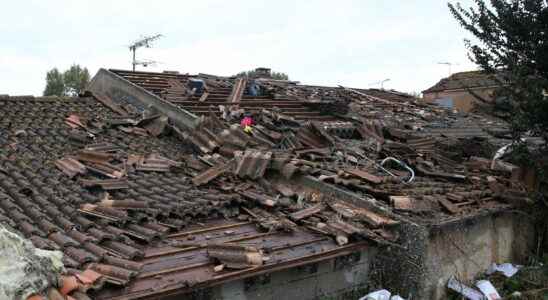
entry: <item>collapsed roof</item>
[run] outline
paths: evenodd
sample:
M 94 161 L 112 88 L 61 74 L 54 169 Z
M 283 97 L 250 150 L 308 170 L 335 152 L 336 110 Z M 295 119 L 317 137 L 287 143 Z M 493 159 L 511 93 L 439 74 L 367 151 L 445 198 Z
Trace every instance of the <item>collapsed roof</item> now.
M 63 262 L 70 275 L 92 270 L 102 275 L 107 283 L 88 292 L 96 299 L 135 299 L 174 294 L 243 277 L 346 254 L 367 244 L 393 245 L 398 243 L 398 224 L 410 221 L 428 225 L 487 210 L 508 208 L 528 201 L 526 190 L 516 179 L 527 175 L 521 169 L 507 163 L 488 160 L 494 148 L 507 143 L 507 125 L 499 120 L 477 115 L 462 117 L 439 108 L 418 103 L 410 96 L 387 91 L 305 86 L 294 83 L 264 79 L 226 78 L 207 75 L 188 75 L 102 70 L 120 82 L 116 89 L 106 89 L 102 78 L 94 78 L 88 97 L 74 98 L 1 97 L 0 106 L 2 113 L 0 140 L 0 221 L 22 233 L 38 248 L 64 251 Z M 254 123 L 251 133 L 245 133 L 238 122 L 250 112 Z M 251 91 L 256 84 L 260 92 Z

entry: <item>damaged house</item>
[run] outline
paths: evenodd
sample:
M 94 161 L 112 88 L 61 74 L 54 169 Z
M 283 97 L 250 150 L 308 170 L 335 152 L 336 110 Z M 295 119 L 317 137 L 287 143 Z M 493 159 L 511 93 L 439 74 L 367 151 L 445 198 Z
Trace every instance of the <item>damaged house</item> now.
M 49 290 L 36 291 L 35 299 L 45 299 L 52 290 L 75 299 L 178 299 L 182 296 L 197 299 L 322 299 L 356 299 L 370 289 L 384 287 L 415 299 L 444 299 L 446 282 L 453 276 L 469 280 L 495 262 L 524 262 L 536 246 L 534 220 L 516 209 L 530 202 L 527 191 L 534 188 L 534 174 L 506 162 L 492 159 L 493 151 L 509 143 L 508 124 L 488 116 L 472 114 L 464 117 L 396 92 L 302 85 L 296 82 L 271 80 L 266 72 L 259 78 L 237 78 L 200 74 L 158 73 L 100 69 L 88 86 L 86 94 L 77 98 L 1 96 L 0 145 L 0 222 L 32 242 L 36 248 L 63 252 L 63 283 L 52 283 Z M 254 120 L 250 131 L 244 132 L 240 122 L 244 116 Z
M 468 112 L 472 110 L 478 105 L 494 104 L 502 99 L 497 99 L 496 90 L 500 88 L 505 80 L 501 73 L 496 76 L 479 71 L 469 71 L 463 72 L 455 73 L 446 78 L 442 79 L 433 86 L 423 91 L 423 98 L 426 102 L 435 104 L 462 112 Z

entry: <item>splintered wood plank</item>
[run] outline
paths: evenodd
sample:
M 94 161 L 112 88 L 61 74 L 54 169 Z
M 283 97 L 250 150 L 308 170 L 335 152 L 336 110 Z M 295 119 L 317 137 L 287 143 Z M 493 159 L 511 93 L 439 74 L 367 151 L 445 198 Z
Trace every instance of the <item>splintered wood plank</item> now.
M 460 208 L 448 200 L 444 198 L 438 198 L 438 202 L 449 212 L 452 214 L 456 214 L 460 212 Z
M 295 221 L 297 221 L 308 217 L 318 213 L 325 209 L 325 205 L 321 203 L 315 205 L 299 211 L 290 214 L 290 218 Z
M 390 200 L 393 205 L 395 209 L 402 210 L 407 210 L 405 211 L 413 210 L 413 202 L 411 198 L 407 196 L 390 196 Z
M 340 201 L 330 204 L 330 207 L 335 211 L 343 216 L 350 218 L 354 218 L 359 219 L 367 223 L 373 228 L 377 228 L 382 226 L 393 225 L 399 222 L 390 218 L 371 211 L 367 209 L 361 207 L 357 207 L 345 202 Z
M 375 184 L 379 184 L 383 181 L 382 177 L 376 176 L 365 171 L 358 169 L 347 169 L 346 172 L 362 179 Z
M 229 169 L 232 165 L 233 161 L 232 160 L 224 164 L 217 165 L 210 168 L 200 174 L 196 176 L 192 179 L 193 184 L 197 186 L 207 183 L 221 175 Z
M 209 95 L 209 91 L 208 93 L 207 91 L 203 93 L 199 99 L 199 102 L 204 102 L 207 98 Z

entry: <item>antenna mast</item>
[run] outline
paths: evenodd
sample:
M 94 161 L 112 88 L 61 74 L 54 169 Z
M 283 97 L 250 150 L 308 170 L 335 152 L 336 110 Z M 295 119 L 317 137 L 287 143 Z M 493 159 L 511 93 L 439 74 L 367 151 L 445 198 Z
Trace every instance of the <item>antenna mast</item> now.
M 458 63 L 444 62 L 438 62 L 439 65 L 447 65 L 448 67 L 449 76 L 453 75 L 452 74 L 452 66 L 456 65 L 460 65 Z
M 146 36 L 136 41 L 131 45 L 130 44 L 129 48 L 132 53 L 132 58 L 133 56 L 132 63 L 133 71 L 135 71 L 136 65 L 142 65 L 146 67 L 146 66 L 155 64 L 155 62 L 153 61 L 137 61 L 136 58 L 136 50 L 139 48 L 143 47 L 150 48 L 151 46 L 152 41 L 159 39 L 159 38 L 163 36 L 161 34 L 157 34 L 153 36 Z
M 378 85 L 380 84 L 381 86 L 381 90 L 384 90 L 384 83 L 391 80 L 391 79 L 388 78 L 380 81 L 379 81 L 369 84 L 369 86 Z

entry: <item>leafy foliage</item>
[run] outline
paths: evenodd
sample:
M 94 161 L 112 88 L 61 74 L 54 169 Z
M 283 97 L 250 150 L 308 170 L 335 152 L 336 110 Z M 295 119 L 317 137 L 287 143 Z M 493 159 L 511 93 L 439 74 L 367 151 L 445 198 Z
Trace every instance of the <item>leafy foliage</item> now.
M 464 40 L 469 52 L 469 57 L 485 71 L 491 74 L 498 74 L 502 87 L 498 95 L 507 98 L 512 110 L 512 125 L 514 136 L 516 140 L 526 131 L 532 132 L 547 138 L 548 120 L 548 102 L 545 95 L 545 90 L 548 86 L 548 2 L 544 0 L 489 0 L 474 0 L 475 7 L 465 8 L 459 3 L 448 5 L 451 12 L 460 25 L 472 34 L 480 43 L 474 43 L 469 40 Z
M 59 69 L 55 68 L 47 72 L 46 79 L 46 87 L 44 91 L 44 96 L 76 96 L 84 90 L 90 79 L 90 75 L 87 69 L 75 64 L 63 73 L 59 73 Z
M 69 70 L 65 71 L 63 75 L 65 86 L 65 94 L 68 95 L 73 96 L 77 95 L 84 90 L 90 79 L 90 75 L 86 67 L 82 69 L 79 65 L 72 65 Z
M 64 85 L 63 76 L 59 71 L 57 68 L 54 68 L 46 73 L 46 85 L 45 89 L 43 93 L 44 96 L 61 95 L 64 93 Z
M 289 78 L 287 74 L 280 72 L 271 72 L 271 76 L 273 79 L 280 80 L 289 80 Z M 239 73 L 234 76 L 239 77 L 245 77 L 243 76 L 250 77 L 255 77 L 257 74 L 256 70 L 251 70 L 249 71 L 244 71 Z

